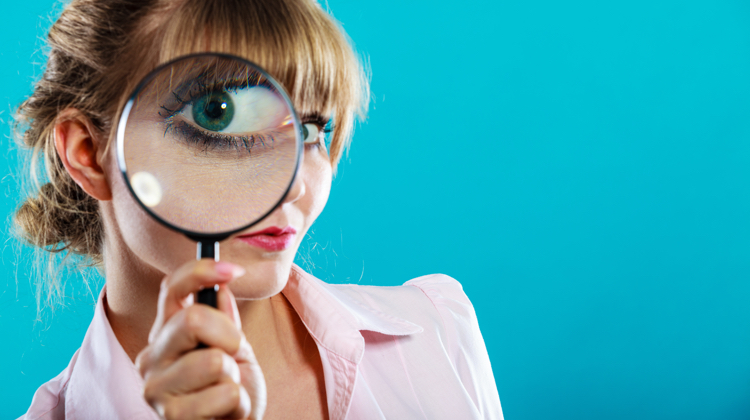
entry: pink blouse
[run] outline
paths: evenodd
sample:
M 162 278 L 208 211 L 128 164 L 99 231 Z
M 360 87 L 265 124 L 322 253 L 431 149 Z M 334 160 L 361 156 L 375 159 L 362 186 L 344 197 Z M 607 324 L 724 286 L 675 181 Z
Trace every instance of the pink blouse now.
M 395 287 L 326 284 L 295 265 L 283 293 L 296 310 L 318 346 L 323 367 L 329 415 L 331 420 L 380 419 L 417 419 L 434 420 L 503 419 L 499 398 L 488 356 L 473 307 L 457 281 L 447 276 L 438 274 L 420 277 Z M 115 336 L 108 321 L 103 304 L 107 287 L 102 290 L 94 315 L 83 342 L 65 370 L 36 391 L 31 406 L 22 419 L 117 419 L 130 420 L 159 418 L 142 397 L 143 380 Z

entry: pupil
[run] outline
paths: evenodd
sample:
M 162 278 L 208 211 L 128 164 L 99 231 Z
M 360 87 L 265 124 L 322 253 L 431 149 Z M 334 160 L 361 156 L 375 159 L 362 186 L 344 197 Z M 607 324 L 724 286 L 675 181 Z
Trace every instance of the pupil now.
M 226 92 L 218 92 L 216 93 L 209 93 L 201 97 L 195 102 L 193 110 L 193 118 L 197 125 L 209 131 L 221 132 L 229 126 L 233 120 L 234 112 L 234 105 L 230 95 Z
M 221 117 L 224 113 L 227 106 L 223 101 L 213 100 L 207 104 L 204 110 L 207 116 L 211 119 L 217 119 Z

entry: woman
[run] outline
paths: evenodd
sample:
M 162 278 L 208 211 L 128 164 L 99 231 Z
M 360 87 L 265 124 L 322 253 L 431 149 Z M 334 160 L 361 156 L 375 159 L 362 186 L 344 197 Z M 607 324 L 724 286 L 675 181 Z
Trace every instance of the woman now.
M 339 26 L 312 0 L 73 0 L 50 30 L 48 67 L 33 94 L 20 108 L 19 120 L 26 128 L 22 138 L 37 160 L 43 158 L 47 182 L 19 208 L 15 219 L 25 238 L 38 247 L 84 255 L 100 266 L 107 280 L 83 343 L 65 371 L 38 389 L 24 419 L 183 418 L 322 419 L 447 419 L 502 418 L 498 394 L 474 311 L 459 282 L 438 274 L 411 280 L 403 286 L 387 288 L 325 284 L 293 264 L 296 248 L 327 202 L 333 171 L 348 141 L 354 116 L 365 109 L 368 88 L 360 65 Z M 303 160 L 296 180 L 285 200 L 261 223 L 222 242 L 222 262 L 193 261 L 194 242 L 152 220 L 135 202 L 117 168 L 112 142 L 117 117 L 134 86 L 157 65 L 196 52 L 221 52 L 237 55 L 260 64 L 287 89 L 302 122 L 316 135 L 306 141 Z M 192 303 L 195 291 L 218 283 L 218 309 Z M 263 240 L 278 241 L 278 235 L 285 235 L 281 249 L 263 246 Z M 335 116 L 335 125 L 327 148 L 324 127 Z

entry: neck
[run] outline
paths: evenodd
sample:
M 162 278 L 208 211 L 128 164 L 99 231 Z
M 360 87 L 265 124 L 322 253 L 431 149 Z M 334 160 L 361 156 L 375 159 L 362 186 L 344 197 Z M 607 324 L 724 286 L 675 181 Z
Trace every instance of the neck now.
M 133 362 L 137 355 L 148 343 L 148 336 L 156 316 L 159 290 L 164 274 L 154 268 L 142 263 L 138 259 L 122 241 L 115 241 L 109 240 L 105 242 L 104 253 L 105 279 L 107 288 L 105 308 L 109 322 L 119 342 Z
M 266 375 L 273 376 L 273 372 L 294 367 L 309 365 L 318 354 L 317 347 L 304 324 L 295 310 L 283 294 L 283 292 L 269 298 L 260 300 L 239 300 L 238 305 L 243 331 Z

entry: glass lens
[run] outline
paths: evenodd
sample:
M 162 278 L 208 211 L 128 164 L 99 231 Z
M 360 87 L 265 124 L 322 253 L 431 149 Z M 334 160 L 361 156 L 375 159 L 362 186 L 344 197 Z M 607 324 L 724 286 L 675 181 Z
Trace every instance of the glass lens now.
M 289 100 L 278 83 L 255 65 L 239 58 L 207 54 L 182 58 L 159 69 L 147 77 L 126 106 L 118 128 L 118 155 L 121 169 L 135 196 L 149 213 L 175 228 L 197 234 L 215 234 L 238 230 L 259 220 L 275 208 L 284 197 L 293 181 L 301 153 L 300 125 Z

